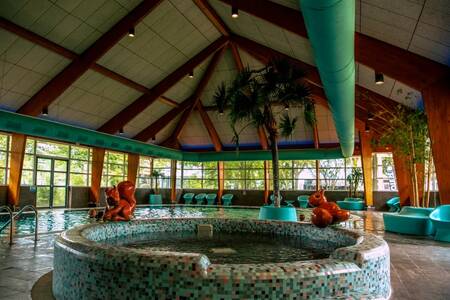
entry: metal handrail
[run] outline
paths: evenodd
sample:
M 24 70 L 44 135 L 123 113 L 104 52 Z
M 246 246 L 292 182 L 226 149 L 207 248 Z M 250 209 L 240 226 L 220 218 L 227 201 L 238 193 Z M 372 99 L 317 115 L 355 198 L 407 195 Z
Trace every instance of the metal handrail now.
M 13 221 L 12 223 L 13 215 L 13 211 L 7 206 L 1 206 L 0 209 L 0 211 L 5 210 L 9 212 L 10 218 L 8 222 L 6 222 L 5 226 L 2 227 L 0 231 L 4 229 L 8 224 L 9 221 L 10 229 L 10 240 L 9 244 L 12 245 L 13 235 Z
M 13 223 L 14 219 L 20 217 L 27 209 L 31 209 L 34 212 L 35 216 L 35 244 L 38 240 L 38 212 L 36 208 L 32 205 L 27 205 L 22 208 L 15 214 L 13 214 L 13 212 L 8 206 L 4 206 L 0 207 L 0 209 L 4 209 L 8 211 L 10 215 L 10 219 L 9 220 L 1 229 L 0 227 L 0 232 L 6 227 L 9 222 L 10 228 L 10 245 L 14 244 L 13 243 Z

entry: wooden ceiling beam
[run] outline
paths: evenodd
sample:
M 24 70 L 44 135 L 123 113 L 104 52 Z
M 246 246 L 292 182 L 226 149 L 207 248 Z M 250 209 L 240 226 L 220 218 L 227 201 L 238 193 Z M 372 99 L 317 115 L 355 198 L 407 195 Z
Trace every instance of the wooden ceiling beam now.
M 100 131 L 112 134 L 116 132 L 123 127 L 141 112 L 145 109 L 174 85 L 212 54 L 226 46 L 228 42 L 228 37 L 220 37 L 215 41 L 169 75 L 152 88 L 148 94 L 144 94 L 117 114 L 98 129 Z
M 208 2 L 207 0 L 193 0 L 196 5 L 209 20 L 223 36 L 229 36 L 230 32 L 229 28 L 215 11 Z
M 406 50 L 357 32 L 355 34 L 355 57 L 356 61 L 390 77 L 400 81 L 417 90 L 421 91 L 430 84 L 448 75 L 450 71 L 448 67 Z M 299 10 L 292 9 L 268 0 L 248 0 L 244 1 L 220 0 L 229 5 L 234 4 L 238 9 L 269 22 L 279 27 L 287 30 L 304 38 L 308 38 L 306 28 L 302 14 Z
M 215 151 L 220 152 L 218 151 L 222 151 L 223 146 L 219 136 L 208 114 L 205 110 L 203 104 L 199 102 L 196 107 L 199 113 L 204 125 L 208 132 L 210 139 L 214 146 Z
M 165 145 L 174 145 L 178 139 L 184 127 L 192 112 L 199 102 L 204 90 L 209 82 L 218 64 L 225 53 L 226 47 L 222 47 L 220 50 L 215 53 L 213 57 L 209 63 L 207 68 L 204 74 L 196 88 L 192 96 L 191 100 L 192 102 L 184 112 L 181 118 L 176 127 L 170 136 L 162 143 Z
M 55 100 L 73 83 L 83 74 L 101 57 L 119 41 L 125 34 L 148 14 L 159 5 L 162 0 L 145 0 L 137 6 L 97 40 L 79 56 L 74 59 L 68 66 L 52 79 L 23 105 L 19 108 L 18 113 L 30 115 L 39 115 L 44 107 L 47 107 Z
M 60 55 L 68 59 L 73 60 L 79 56 L 78 54 L 53 42 L 7 20 L 1 17 L 0 18 L 0 28 L 8 31 L 18 36 L 44 48 L 52 52 Z M 90 67 L 92 70 L 101 74 L 126 86 L 142 93 L 149 93 L 150 89 L 117 73 L 99 64 L 95 63 Z M 174 107 L 178 106 L 177 102 L 166 97 L 163 96 L 158 99 L 161 102 Z

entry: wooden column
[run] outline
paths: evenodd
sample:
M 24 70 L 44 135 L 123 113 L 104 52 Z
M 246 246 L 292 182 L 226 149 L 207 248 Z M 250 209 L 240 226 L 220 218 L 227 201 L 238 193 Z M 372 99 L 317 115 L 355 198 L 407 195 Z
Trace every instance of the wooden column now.
M 133 184 L 137 185 L 137 184 L 136 180 L 139 166 L 139 162 L 140 158 L 138 154 L 134 154 L 130 153 L 128 155 L 127 175 L 127 180 L 132 182 Z
M 8 198 L 8 203 L 13 207 L 19 206 L 20 202 L 20 186 L 24 156 L 26 141 L 26 135 L 13 133 L 11 137 L 11 145 L 10 154 L 11 152 L 10 161 L 10 166 L 8 186 L 7 192 Z
M 89 194 L 89 200 L 92 202 L 99 203 L 101 198 L 100 191 L 102 175 L 104 160 L 105 153 L 105 149 L 101 148 L 93 148 L 92 155 L 92 165 L 91 184 Z
M 176 190 L 176 183 L 177 177 L 176 179 L 177 171 L 177 161 L 175 160 L 171 160 L 171 179 L 170 184 L 171 186 L 170 199 L 173 204 L 177 202 L 176 195 L 177 197 Z
M 372 132 L 366 132 L 360 131 L 359 133 L 361 149 L 362 168 L 363 172 L 364 192 L 364 196 L 365 202 L 367 206 L 374 206 L 373 199 L 373 174 L 372 151 L 372 147 L 371 143 L 372 137 Z
M 448 75 L 427 88 L 423 92 L 424 101 L 428 122 L 428 126 L 431 142 L 432 151 L 435 167 L 439 190 L 441 204 L 450 204 L 450 174 L 450 140 L 448 137 L 450 130 L 450 75 Z
M 393 157 L 397 187 L 401 206 L 409 205 L 413 195 L 410 177 L 410 172 L 408 168 L 408 164 L 405 157 L 400 155 L 394 151 L 393 153 Z
M 224 163 L 223 161 L 219 161 L 218 164 L 218 200 L 218 205 L 222 205 L 221 201 L 224 191 Z

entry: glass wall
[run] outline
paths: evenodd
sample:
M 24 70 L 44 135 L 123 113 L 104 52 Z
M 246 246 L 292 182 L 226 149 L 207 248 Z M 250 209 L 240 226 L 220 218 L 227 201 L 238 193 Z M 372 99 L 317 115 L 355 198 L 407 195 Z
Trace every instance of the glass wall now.
M 70 146 L 70 186 L 90 186 L 91 178 L 91 167 L 92 151 L 90 148 L 84 147 L 74 146 Z
M 8 179 L 9 173 L 8 171 L 9 167 L 9 163 L 10 155 L 9 151 L 10 147 L 10 136 L 5 134 L 0 134 L 0 184 L 4 185 L 5 184 L 6 184 Z
M 321 188 L 331 191 L 338 190 L 347 190 L 346 172 L 345 163 L 345 159 L 337 159 L 333 160 L 319 160 L 319 175 Z
M 295 160 L 293 161 L 280 161 L 280 190 L 316 190 L 316 175 L 315 160 Z M 270 186 L 272 186 L 272 165 L 269 161 L 269 170 Z
M 395 171 L 392 154 L 390 153 L 377 153 L 373 155 L 374 173 L 373 179 L 374 181 L 374 191 L 397 191 L 395 176 Z
M 182 175 L 181 183 L 182 188 L 189 189 L 218 189 L 218 162 L 183 162 Z
M 171 168 L 171 161 L 172 160 L 168 159 L 155 158 L 154 160 L 153 158 L 153 170 L 162 173 L 163 177 L 158 179 L 158 188 L 170 188 Z
M 127 171 L 128 155 L 124 153 L 109 151 L 105 151 L 102 179 L 102 187 L 108 187 L 119 184 L 118 183 L 127 179 Z
M 152 170 L 152 166 L 153 162 L 151 157 L 144 156 L 140 156 L 139 160 L 139 164 L 137 178 L 137 187 L 140 188 L 151 188 L 152 186 L 152 180 L 151 176 Z

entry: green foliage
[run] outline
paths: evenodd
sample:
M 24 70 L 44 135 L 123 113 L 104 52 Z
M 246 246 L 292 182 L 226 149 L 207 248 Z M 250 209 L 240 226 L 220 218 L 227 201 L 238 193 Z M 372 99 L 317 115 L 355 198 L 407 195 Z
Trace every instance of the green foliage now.
M 352 170 L 351 174 L 348 175 L 346 179 L 349 184 L 350 188 L 350 197 L 357 197 L 357 189 L 362 179 L 363 174 L 361 169 L 359 168 L 352 168 Z
M 281 131 L 281 135 L 285 137 L 292 137 L 298 118 L 296 117 L 291 119 L 287 113 L 281 117 L 280 124 L 279 126 Z

